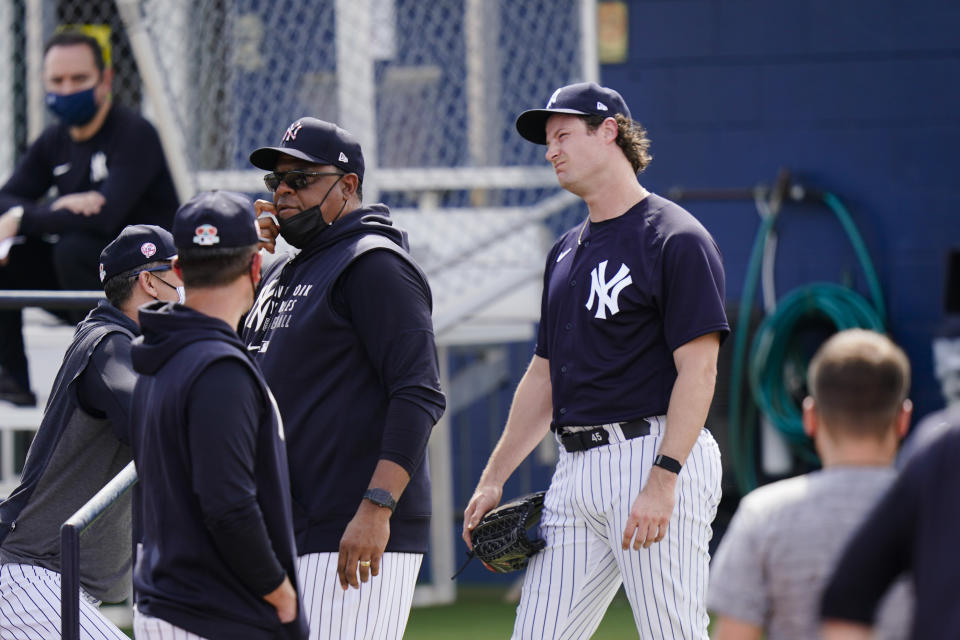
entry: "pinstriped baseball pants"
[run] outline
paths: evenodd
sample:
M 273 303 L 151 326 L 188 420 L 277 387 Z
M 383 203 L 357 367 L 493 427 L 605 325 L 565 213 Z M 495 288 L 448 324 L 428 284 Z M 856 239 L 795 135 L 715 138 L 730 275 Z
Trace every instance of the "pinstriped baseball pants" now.
M 164 620 L 141 613 L 135 609 L 134 616 L 134 634 L 135 640 L 206 640 L 202 637 L 174 625 Z
M 0 637 L 4 640 L 48 640 L 61 637 L 61 575 L 57 572 L 35 566 L 19 564 L 5 564 L 0 569 Z M 81 591 L 79 603 L 80 637 L 84 640 L 129 640 L 123 632 L 103 616 L 99 610 L 97 601 Z
M 300 593 L 310 629 L 310 640 L 398 640 L 402 638 L 408 620 L 417 578 L 424 554 L 389 552 L 385 553 L 381 560 L 379 575 L 360 585 L 359 589 L 349 588 L 346 592 L 341 588 L 337 575 L 338 553 L 308 553 L 298 558 L 297 573 Z
M 611 429 L 610 444 L 585 451 L 569 453 L 560 446 L 560 458 L 545 499 L 540 531 L 548 545 L 528 564 L 513 634 L 513 639 L 590 639 L 621 584 L 625 587 L 640 639 L 707 639 L 708 617 L 705 606 L 708 579 L 710 527 L 720 500 L 722 471 L 719 450 L 710 432 L 703 429 L 678 478 L 675 505 L 665 538 L 648 549 L 622 551 L 622 538 L 630 508 L 648 476 L 661 441 L 665 416 L 650 418 L 652 434 L 626 441 L 617 427 Z

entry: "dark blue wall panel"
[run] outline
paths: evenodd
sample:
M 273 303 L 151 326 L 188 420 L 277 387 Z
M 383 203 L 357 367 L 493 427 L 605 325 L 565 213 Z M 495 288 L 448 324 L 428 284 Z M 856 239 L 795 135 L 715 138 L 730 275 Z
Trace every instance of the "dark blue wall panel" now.
M 960 164 L 957 160 L 960 136 L 960 2 L 877 0 L 868 3 L 839 0 L 771 2 L 765 0 L 733 1 L 634 0 L 629 3 L 629 62 L 601 67 L 601 82 L 619 89 L 653 141 L 654 162 L 640 180 L 661 194 L 676 186 L 743 188 L 772 183 L 779 168 L 786 167 L 804 185 L 837 193 L 850 210 L 869 249 L 887 298 L 890 332 L 907 350 L 915 369 L 913 395 L 920 416 L 943 405 L 931 371 L 930 338 L 941 320 L 947 249 L 960 246 Z M 776 278 L 779 295 L 814 279 L 850 283 L 863 294 L 867 291 L 857 261 L 837 221 L 827 209 L 813 205 L 789 205 L 782 211 Z M 715 235 L 726 260 L 729 298 L 739 298 L 758 217 L 751 202 L 736 203 L 695 202 L 687 205 Z

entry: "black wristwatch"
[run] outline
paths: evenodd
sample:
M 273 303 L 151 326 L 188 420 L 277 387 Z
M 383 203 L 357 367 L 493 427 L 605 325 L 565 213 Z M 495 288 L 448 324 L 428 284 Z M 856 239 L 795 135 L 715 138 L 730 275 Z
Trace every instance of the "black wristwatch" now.
M 368 500 L 378 506 L 388 508 L 393 512 L 396 507 L 396 501 L 388 490 L 380 488 L 371 488 L 366 491 L 363 496 L 364 499 Z
M 653 465 L 658 466 L 668 471 L 679 474 L 682 469 L 682 464 L 677 460 L 671 457 L 660 454 L 658 454 L 655 458 Z

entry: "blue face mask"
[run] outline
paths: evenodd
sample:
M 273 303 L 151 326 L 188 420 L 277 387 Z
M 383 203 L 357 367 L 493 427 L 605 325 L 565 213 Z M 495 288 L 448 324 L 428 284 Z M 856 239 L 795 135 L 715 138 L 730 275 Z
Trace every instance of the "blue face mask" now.
M 65 95 L 48 92 L 46 96 L 46 104 L 50 111 L 60 118 L 67 126 L 83 126 L 92 120 L 98 109 L 94 94 L 96 86 L 89 89 Z

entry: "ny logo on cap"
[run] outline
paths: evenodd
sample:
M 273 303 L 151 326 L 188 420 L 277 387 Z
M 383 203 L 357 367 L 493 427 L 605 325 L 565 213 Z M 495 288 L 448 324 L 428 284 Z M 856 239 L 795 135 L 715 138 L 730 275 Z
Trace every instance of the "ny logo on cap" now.
M 217 228 L 210 224 L 203 224 L 195 228 L 195 235 L 192 242 L 201 246 L 211 246 L 220 242 Z
M 559 95 L 563 88 L 559 88 L 553 93 L 548 102 L 545 108 L 549 109 L 555 103 L 559 96 Z
M 140 251 L 145 258 L 149 258 L 156 254 L 157 249 L 154 243 L 150 242 L 145 242 L 140 246 Z
M 295 139 L 302 127 L 301 121 L 297 121 L 289 126 L 284 135 L 282 139 L 281 144 Z

